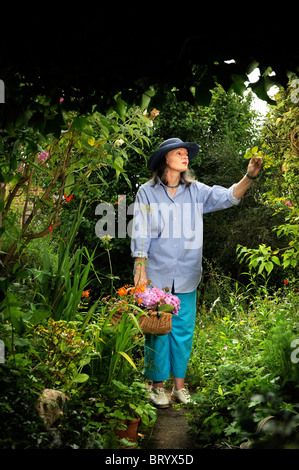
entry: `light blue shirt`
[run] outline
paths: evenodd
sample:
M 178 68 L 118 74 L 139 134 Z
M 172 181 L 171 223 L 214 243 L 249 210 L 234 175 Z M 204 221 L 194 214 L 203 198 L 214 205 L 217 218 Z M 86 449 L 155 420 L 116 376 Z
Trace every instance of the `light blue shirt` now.
M 225 209 L 241 202 L 233 196 L 234 185 L 227 189 L 217 185 L 211 187 L 199 182 L 193 182 L 188 188 L 184 183 L 179 186 L 173 198 L 169 193 L 166 186 L 160 180 L 153 187 L 153 179 L 140 187 L 136 196 L 132 229 L 131 251 L 133 257 L 146 257 L 146 278 L 151 280 L 153 286 L 163 289 L 167 286 L 170 290 L 174 285 L 174 291 L 178 293 L 188 293 L 196 289 L 201 279 L 202 269 L 203 214 Z

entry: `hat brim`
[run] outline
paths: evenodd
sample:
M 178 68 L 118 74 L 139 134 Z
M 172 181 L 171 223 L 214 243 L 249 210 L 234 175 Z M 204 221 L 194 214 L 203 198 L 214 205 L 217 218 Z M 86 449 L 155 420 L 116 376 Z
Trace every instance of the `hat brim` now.
M 166 155 L 168 152 L 177 148 L 186 148 L 188 151 L 188 158 L 189 162 L 198 154 L 200 147 L 199 145 L 193 142 L 182 142 L 180 143 L 175 143 L 167 145 L 162 148 L 158 148 L 158 149 L 151 157 L 148 162 L 148 166 L 152 171 L 156 170 L 162 157 Z

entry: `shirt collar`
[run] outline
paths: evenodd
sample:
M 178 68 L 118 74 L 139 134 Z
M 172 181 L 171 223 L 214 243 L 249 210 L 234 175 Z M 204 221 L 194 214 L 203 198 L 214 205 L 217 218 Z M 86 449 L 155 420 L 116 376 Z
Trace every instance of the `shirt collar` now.
M 157 176 L 157 183 L 153 186 L 155 187 L 161 185 L 165 187 L 167 187 L 161 180 L 159 176 Z M 183 186 L 185 183 L 183 179 L 181 177 L 180 182 Z

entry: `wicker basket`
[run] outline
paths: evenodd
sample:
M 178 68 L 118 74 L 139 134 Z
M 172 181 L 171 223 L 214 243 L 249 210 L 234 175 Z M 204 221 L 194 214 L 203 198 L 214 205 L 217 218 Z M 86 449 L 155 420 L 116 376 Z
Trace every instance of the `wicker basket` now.
M 150 334 L 162 336 L 167 334 L 171 331 L 172 325 L 172 313 L 165 312 L 161 312 L 161 313 L 149 310 L 146 315 L 142 313 L 138 318 L 138 322 L 143 334 Z M 115 324 L 120 323 L 122 316 L 122 312 L 115 312 L 111 318 L 111 322 Z

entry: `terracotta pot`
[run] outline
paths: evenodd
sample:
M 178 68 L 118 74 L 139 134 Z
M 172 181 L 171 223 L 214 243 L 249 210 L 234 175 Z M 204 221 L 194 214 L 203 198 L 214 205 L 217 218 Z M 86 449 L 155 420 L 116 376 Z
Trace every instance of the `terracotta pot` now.
M 139 427 L 140 421 L 140 417 L 135 420 L 128 420 L 124 423 L 127 425 L 127 428 L 123 430 L 118 430 L 117 433 L 119 440 L 123 438 L 125 438 L 132 442 L 137 444 L 138 429 Z M 126 448 L 131 448 L 132 446 L 128 447 Z

